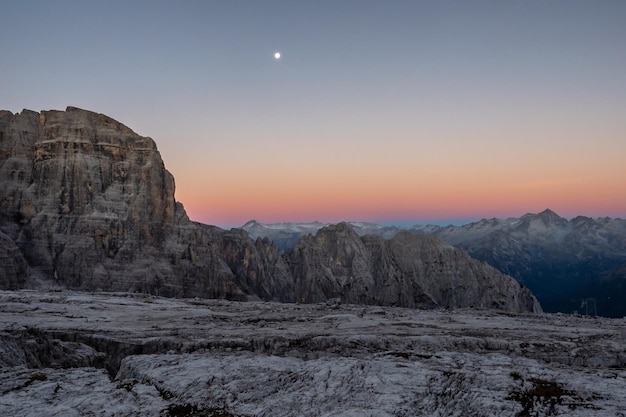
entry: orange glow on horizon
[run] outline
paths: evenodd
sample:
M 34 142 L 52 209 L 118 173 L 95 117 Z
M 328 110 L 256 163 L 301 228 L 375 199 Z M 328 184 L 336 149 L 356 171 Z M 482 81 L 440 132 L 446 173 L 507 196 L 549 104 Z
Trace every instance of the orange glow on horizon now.
M 220 225 L 239 226 L 252 219 L 268 223 L 287 221 L 358 221 L 429 220 L 519 216 L 529 212 L 537 212 L 550 208 L 562 216 L 593 215 L 623 216 L 626 211 L 626 194 L 617 192 L 619 184 L 608 184 L 604 187 L 598 187 L 594 184 L 579 184 L 575 182 L 548 182 L 505 184 L 492 183 L 488 186 L 459 181 L 458 184 L 418 184 L 414 185 L 398 182 L 389 187 L 369 187 L 366 183 L 356 186 L 343 183 L 318 183 L 313 186 L 298 187 L 294 184 L 272 184 L 265 187 L 254 185 L 235 187 L 221 186 L 204 193 L 195 193 L 196 198 L 183 201 L 190 217 L 206 223 Z
M 360 142 L 357 138 L 318 141 L 314 139 L 298 142 L 299 149 L 291 149 L 290 145 L 276 144 L 277 149 L 242 148 L 235 158 L 213 153 L 208 160 L 185 161 L 175 170 L 177 179 L 180 172 L 184 181 L 177 182 L 176 198 L 184 204 L 190 217 L 204 223 L 234 227 L 253 219 L 267 223 L 289 221 L 370 221 L 377 222 L 410 221 L 421 222 L 451 219 L 475 219 L 494 217 L 513 217 L 550 208 L 564 217 L 580 215 L 626 217 L 626 165 L 622 160 L 626 150 L 626 140 L 621 141 L 618 134 L 609 137 L 614 145 L 612 152 L 594 146 L 593 141 L 584 141 L 584 135 L 554 138 L 547 144 L 543 135 L 532 141 L 519 133 L 499 142 L 494 133 L 469 133 L 465 134 L 465 140 L 443 135 L 427 142 L 402 136 L 398 140 Z M 195 166 L 203 166 L 204 176 L 195 175 Z

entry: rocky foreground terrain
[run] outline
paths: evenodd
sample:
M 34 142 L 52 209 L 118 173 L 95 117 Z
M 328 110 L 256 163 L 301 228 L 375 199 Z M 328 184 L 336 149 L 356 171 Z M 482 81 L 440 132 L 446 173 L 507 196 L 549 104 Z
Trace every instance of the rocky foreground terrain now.
M 334 301 L 315 304 L 289 304 L 198 299 L 171 299 L 142 294 L 23 291 L 0 291 L 0 415 L 17 416 L 252 416 L 622 416 L 626 415 L 626 324 L 624 320 L 563 315 L 516 314 L 493 310 L 421 310 L 390 307 L 342 305 Z

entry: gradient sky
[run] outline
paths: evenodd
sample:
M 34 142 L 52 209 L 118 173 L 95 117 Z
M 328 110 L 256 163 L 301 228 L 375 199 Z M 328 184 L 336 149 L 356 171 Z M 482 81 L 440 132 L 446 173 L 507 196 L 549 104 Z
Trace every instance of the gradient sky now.
M 22 1 L 2 2 L 0 9 L 0 108 L 12 111 L 62 109 L 72 105 L 108 115 L 156 141 L 167 168 L 176 177 L 176 196 L 194 220 L 225 227 L 239 226 L 248 221 L 372 221 L 389 224 L 444 222 L 520 215 L 549 208 L 568 218 L 576 215 L 626 217 L 626 1 L 529 0 L 509 1 L 228 0 L 218 1 Z M 272 57 L 277 50 L 283 55 L 279 61 Z

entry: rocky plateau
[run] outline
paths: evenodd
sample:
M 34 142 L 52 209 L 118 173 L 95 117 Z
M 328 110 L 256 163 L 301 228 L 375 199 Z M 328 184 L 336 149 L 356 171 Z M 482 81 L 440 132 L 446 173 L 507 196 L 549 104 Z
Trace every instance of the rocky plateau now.
M 0 291 L 0 416 L 216 416 L 227 417 L 274 416 L 358 417 L 403 416 L 599 416 L 624 417 L 626 408 L 626 323 L 621 319 L 555 314 L 512 313 L 491 309 L 437 309 L 429 310 L 340 304 L 336 302 L 309 304 L 233 301 L 209 299 L 172 299 L 143 294 L 30 291 Z

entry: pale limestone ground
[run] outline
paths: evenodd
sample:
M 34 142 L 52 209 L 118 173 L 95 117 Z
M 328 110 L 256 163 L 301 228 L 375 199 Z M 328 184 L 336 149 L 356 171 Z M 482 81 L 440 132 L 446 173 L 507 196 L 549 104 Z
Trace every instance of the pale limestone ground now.
M 561 315 L 517 315 L 485 310 L 423 310 L 318 304 L 239 303 L 215 300 L 180 300 L 128 294 L 96 294 L 22 291 L 0 293 L 0 415 L 30 416 L 57 415 L 180 415 L 270 416 L 623 416 L 626 409 L 626 333 L 624 320 Z

